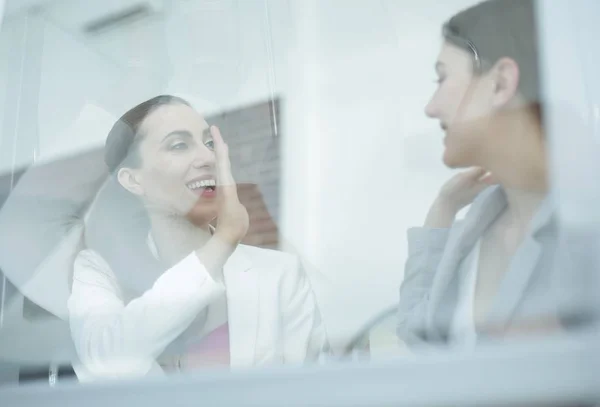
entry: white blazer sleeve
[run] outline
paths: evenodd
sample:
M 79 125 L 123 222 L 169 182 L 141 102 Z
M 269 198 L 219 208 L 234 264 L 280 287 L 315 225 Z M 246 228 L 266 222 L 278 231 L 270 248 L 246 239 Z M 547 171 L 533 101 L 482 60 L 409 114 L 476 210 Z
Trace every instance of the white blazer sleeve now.
M 115 377 L 144 375 L 150 370 L 157 356 L 161 354 L 167 346 L 186 329 L 200 311 L 225 291 L 223 284 L 214 282 L 194 252 L 165 272 L 155 283 L 152 288 L 139 297 L 125 304 L 121 290 L 109 265 L 95 251 L 83 250 L 75 259 L 72 292 L 68 302 L 71 333 L 81 363 L 93 376 Z
M 298 257 L 290 255 L 290 260 L 283 275 L 280 295 L 283 312 L 281 318 L 282 324 L 283 362 L 293 364 L 316 360 L 324 349 L 326 342 L 326 333 L 311 285 Z

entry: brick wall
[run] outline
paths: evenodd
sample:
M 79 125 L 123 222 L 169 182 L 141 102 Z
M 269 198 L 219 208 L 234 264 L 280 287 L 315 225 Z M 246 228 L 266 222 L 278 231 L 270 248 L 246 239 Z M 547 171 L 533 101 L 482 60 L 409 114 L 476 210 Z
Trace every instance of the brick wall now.
M 277 248 L 279 243 L 277 225 L 279 209 L 280 174 L 281 168 L 280 161 L 279 142 L 281 135 L 278 131 L 279 121 L 279 99 L 234 110 L 207 118 L 208 123 L 219 126 L 226 141 L 229 146 L 233 174 L 238 184 L 238 191 L 240 200 L 246 207 L 250 216 L 250 229 L 243 243 L 250 245 L 269 248 Z

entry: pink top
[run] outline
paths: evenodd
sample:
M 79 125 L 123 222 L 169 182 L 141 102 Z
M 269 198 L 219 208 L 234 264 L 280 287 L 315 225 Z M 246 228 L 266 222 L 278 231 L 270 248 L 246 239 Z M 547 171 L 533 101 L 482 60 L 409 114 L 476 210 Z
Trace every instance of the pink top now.
M 184 357 L 184 364 L 186 368 L 200 368 L 214 366 L 230 366 L 229 333 L 228 323 L 225 323 L 211 332 L 199 342 L 189 346 L 187 352 Z

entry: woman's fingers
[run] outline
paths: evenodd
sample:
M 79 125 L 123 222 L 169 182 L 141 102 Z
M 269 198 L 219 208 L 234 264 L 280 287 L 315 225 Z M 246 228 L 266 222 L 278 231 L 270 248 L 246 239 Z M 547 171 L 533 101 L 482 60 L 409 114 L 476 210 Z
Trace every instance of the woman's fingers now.
M 462 173 L 462 176 L 467 180 L 478 185 L 476 186 L 482 185 L 485 187 L 497 184 L 497 180 L 494 177 L 492 173 L 483 168 L 479 167 L 474 167 Z
M 479 181 L 487 186 L 495 185 L 499 183 L 498 182 L 497 180 L 491 172 L 486 172 L 486 173 L 482 175 L 479 179 Z
M 216 164 L 218 189 L 222 191 L 224 195 L 231 193 L 236 193 L 235 190 L 236 186 L 231 171 L 231 165 L 229 155 L 228 147 L 223 138 L 217 126 L 211 126 L 210 129 L 214 144 L 214 148 L 216 159 Z
M 474 167 L 464 172 L 465 177 L 471 180 L 477 181 L 478 180 L 483 176 L 486 174 L 486 170 L 480 167 Z
M 240 203 L 237 191 L 237 186 L 231 172 L 231 165 L 227 146 L 223 139 L 219 129 L 215 126 L 210 126 L 211 134 L 213 138 L 215 152 L 217 164 L 217 192 L 220 197 L 220 205 L 218 217 L 217 232 L 223 240 L 236 246 L 246 234 L 249 226 L 249 217 L 246 208 Z

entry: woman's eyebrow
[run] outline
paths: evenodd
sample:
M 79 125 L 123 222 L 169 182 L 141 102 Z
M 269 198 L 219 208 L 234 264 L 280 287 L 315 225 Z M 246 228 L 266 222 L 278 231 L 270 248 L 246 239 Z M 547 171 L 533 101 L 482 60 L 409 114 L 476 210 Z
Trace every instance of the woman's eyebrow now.
M 182 136 L 186 138 L 193 138 L 192 134 L 189 131 L 185 130 L 176 130 L 169 133 L 163 138 L 163 142 L 169 138 L 175 136 Z

